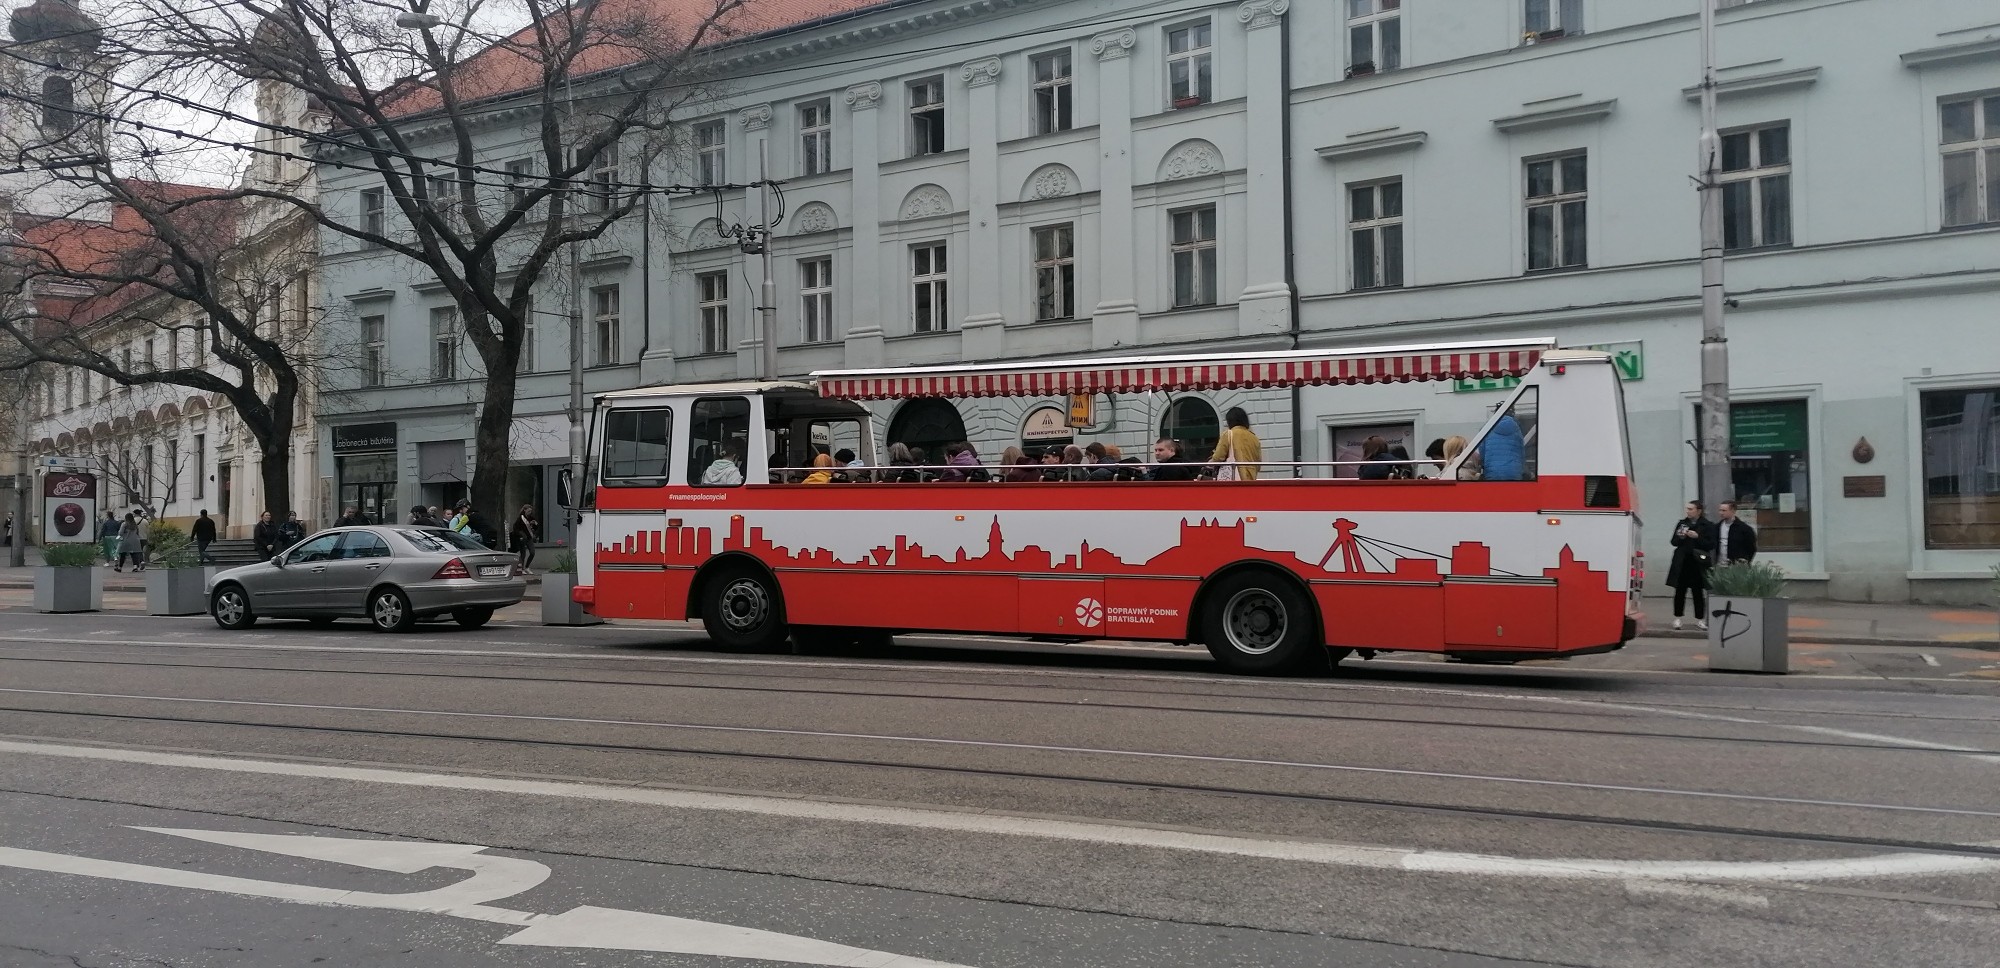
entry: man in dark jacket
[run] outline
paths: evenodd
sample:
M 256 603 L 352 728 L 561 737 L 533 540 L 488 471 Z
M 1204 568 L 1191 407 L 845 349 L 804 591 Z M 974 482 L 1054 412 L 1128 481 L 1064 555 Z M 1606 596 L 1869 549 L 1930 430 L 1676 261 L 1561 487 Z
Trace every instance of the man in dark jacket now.
M 278 550 L 282 551 L 304 540 L 307 535 L 303 524 L 299 521 L 297 512 L 293 511 L 288 514 L 287 520 L 277 526 L 278 538 Z
M 357 507 L 350 506 L 337 522 L 337 526 L 347 527 L 352 526 L 364 526 L 372 523 L 367 516 L 360 513 Z
M 1715 558 L 1723 565 L 1753 561 L 1757 552 L 1757 537 L 1755 529 L 1737 517 L 1735 503 L 1725 501 L 1718 505 L 1719 520 L 1717 526 Z
M 1193 481 L 1202 467 L 1186 461 L 1178 441 L 1162 437 L 1153 446 L 1153 454 L 1156 465 L 1146 473 L 1145 479 L 1156 481 Z
M 197 547 L 198 563 L 209 564 L 212 560 L 207 550 L 209 546 L 216 538 L 217 532 L 215 523 L 206 509 L 201 509 L 198 517 L 191 527 L 191 535 Z

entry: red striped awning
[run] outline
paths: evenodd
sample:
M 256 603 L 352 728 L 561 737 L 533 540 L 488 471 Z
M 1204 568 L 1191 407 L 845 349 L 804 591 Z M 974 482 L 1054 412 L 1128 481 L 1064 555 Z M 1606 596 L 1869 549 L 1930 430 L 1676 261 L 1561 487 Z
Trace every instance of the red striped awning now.
M 1529 371 L 1554 341 L 1533 340 L 1502 343 L 1459 343 L 1333 351 L 1303 351 L 1261 354 L 1229 354 L 892 369 L 824 371 L 813 374 L 822 397 L 855 400 L 950 397 L 1031 396 L 1286 387 L 1290 386 L 1435 381 L 1519 376 Z

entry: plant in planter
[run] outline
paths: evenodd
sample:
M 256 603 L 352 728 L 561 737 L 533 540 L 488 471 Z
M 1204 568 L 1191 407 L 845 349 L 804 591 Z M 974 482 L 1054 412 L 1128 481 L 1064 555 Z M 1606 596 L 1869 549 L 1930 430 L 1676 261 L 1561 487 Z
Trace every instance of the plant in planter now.
M 101 609 L 103 580 L 102 572 L 94 566 L 100 557 L 96 543 L 55 543 L 43 547 L 43 565 L 35 572 L 34 603 L 37 611 L 53 613 L 95 611 Z
M 541 577 L 542 617 L 544 625 L 561 625 L 576 626 L 601 624 L 602 619 L 587 612 L 572 600 L 571 593 L 576 584 L 577 558 L 573 551 L 565 549 L 555 555 L 550 566 Z
M 147 561 L 146 580 L 148 612 L 153 615 L 196 615 L 206 612 L 205 587 L 205 571 L 200 567 L 197 550 L 189 534 L 174 524 L 156 521 L 147 532 L 150 545 Z
M 1770 561 L 1737 562 L 1708 572 L 1709 662 L 1711 670 L 1784 673 L 1789 671 L 1788 602 L 1783 596 L 1786 582 L 1785 570 Z

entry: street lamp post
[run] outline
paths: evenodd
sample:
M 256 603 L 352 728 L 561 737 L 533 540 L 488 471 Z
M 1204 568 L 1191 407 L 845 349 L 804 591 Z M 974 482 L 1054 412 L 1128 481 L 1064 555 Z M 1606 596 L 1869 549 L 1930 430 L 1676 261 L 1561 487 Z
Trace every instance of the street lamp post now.
M 1703 62 L 1700 89 L 1701 131 L 1699 137 L 1700 260 L 1702 327 L 1701 354 L 1701 444 L 1699 494 L 1704 501 L 1717 502 L 1731 499 L 1730 433 L 1731 429 L 1727 341 L 1724 328 L 1723 219 L 1720 174 L 1720 139 L 1716 127 L 1715 0 L 1702 0 L 1699 28 Z

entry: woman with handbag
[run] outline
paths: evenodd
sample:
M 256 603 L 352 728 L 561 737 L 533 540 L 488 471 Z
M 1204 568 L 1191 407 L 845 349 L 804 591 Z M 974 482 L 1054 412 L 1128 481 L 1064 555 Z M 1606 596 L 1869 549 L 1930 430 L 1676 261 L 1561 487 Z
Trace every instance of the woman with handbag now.
M 1688 591 L 1693 593 L 1697 629 L 1707 630 L 1707 577 L 1716 544 L 1716 528 L 1703 515 L 1703 505 L 1697 501 L 1690 501 L 1685 507 L 1685 517 L 1676 522 L 1671 543 L 1675 548 L 1666 581 L 1674 590 L 1672 627 L 1680 630 Z
M 1250 430 L 1247 414 L 1241 407 L 1230 407 L 1225 414 L 1226 427 L 1210 460 L 1212 465 L 1209 475 L 1214 479 L 1253 481 L 1257 479 L 1261 461 L 1261 442 L 1255 433 Z

